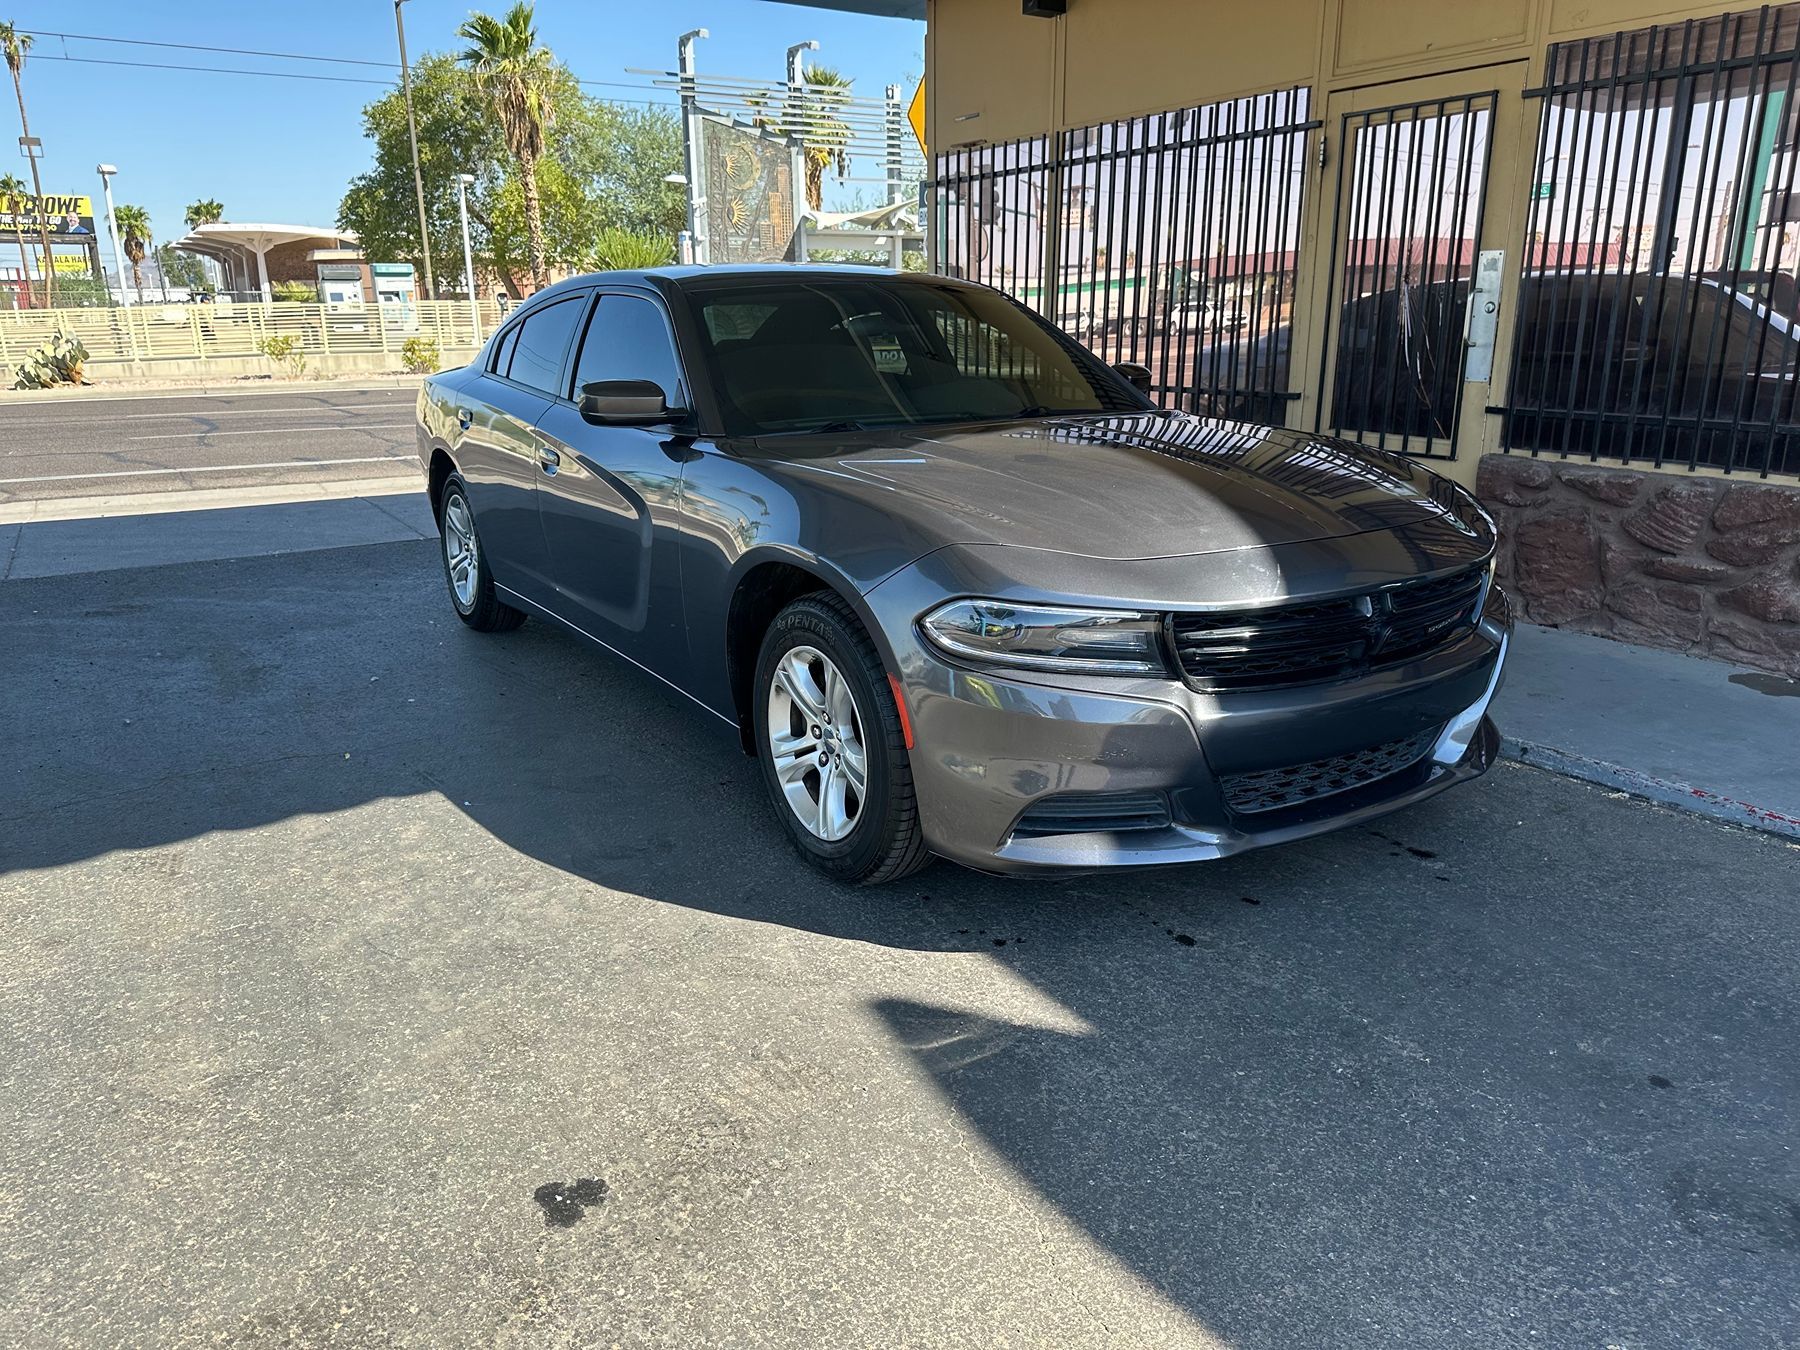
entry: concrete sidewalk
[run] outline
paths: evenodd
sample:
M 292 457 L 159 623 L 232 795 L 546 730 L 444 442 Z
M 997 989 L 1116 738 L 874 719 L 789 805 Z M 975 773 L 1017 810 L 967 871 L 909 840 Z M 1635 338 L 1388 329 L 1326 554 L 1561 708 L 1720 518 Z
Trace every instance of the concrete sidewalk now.
M 1563 631 L 1520 625 L 1495 713 L 1511 758 L 1731 823 L 1800 839 L 1800 777 L 1792 762 L 1800 740 L 1800 682 L 1721 663 Z M 210 509 L 80 520 L 35 520 L 0 526 L 0 581 L 436 538 L 436 529 L 423 492 L 371 492 L 336 500 L 257 503 L 248 489 L 226 489 L 207 496 Z
M 145 514 L 76 519 L 31 520 L 0 526 L 0 581 L 122 570 L 433 538 L 438 534 L 423 490 L 389 493 L 369 492 L 337 499 L 230 504 L 256 497 L 261 490 L 239 488 L 208 493 L 213 509 L 167 511 L 163 505 L 178 494 L 157 494 Z M 289 486 L 277 490 L 289 496 L 306 489 Z
M 1800 681 L 1704 658 L 1646 648 L 1579 633 L 1520 624 L 1495 714 L 1509 755 L 1526 762 L 1728 822 L 1800 838 L 1800 774 L 1794 761 L 1800 748 Z

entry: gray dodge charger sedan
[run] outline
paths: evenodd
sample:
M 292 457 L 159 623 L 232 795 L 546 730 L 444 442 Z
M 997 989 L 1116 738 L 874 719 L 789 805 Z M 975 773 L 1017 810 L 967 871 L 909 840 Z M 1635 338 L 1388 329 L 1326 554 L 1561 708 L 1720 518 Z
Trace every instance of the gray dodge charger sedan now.
M 542 615 L 631 662 L 699 705 L 758 758 L 777 815 L 807 861 L 836 878 L 872 883 L 903 877 L 937 854 L 983 870 L 1016 872 L 1201 861 L 1370 819 L 1484 772 L 1497 750 L 1488 708 L 1501 679 L 1511 618 L 1493 579 L 1494 527 L 1469 494 L 1406 459 L 1321 437 L 1165 412 L 1140 392 L 1142 368 L 1114 369 L 1001 293 L 941 278 L 838 268 L 684 268 L 585 276 L 549 288 L 512 313 L 473 364 L 429 379 L 420 396 L 418 437 L 454 609 L 470 628 L 495 633 Z

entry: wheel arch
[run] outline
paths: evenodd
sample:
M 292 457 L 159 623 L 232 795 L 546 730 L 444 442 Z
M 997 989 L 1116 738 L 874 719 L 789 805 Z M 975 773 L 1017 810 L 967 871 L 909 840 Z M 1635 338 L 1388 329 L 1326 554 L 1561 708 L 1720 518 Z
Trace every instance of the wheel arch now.
M 427 481 L 428 497 L 434 521 L 441 519 L 441 504 L 443 488 L 451 474 L 458 472 L 458 467 L 447 449 L 439 444 L 432 449 L 427 468 Z
M 854 584 L 826 561 L 797 549 L 770 547 L 746 553 L 733 570 L 731 596 L 726 613 L 724 646 L 731 699 L 745 753 L 755 755 L 753 689 L 756 667 L 763 640 L 775 617 L 792 601 L 820 591 L 832 592 L 849 605 L 874 643 L 886 669 L 894 669 L 894 654 L 871 610 Z

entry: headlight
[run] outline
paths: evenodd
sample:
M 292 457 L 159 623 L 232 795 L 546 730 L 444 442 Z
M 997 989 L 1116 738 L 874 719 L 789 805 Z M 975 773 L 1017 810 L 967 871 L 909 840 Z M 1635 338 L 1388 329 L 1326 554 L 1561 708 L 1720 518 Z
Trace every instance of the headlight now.
M 921 624 L 928 641 L 945 652 L 968 660 L 1035 670 L 1074 673 L 1164 674 L 1160 616 L 1130 611 L 1097 611 L 1016 604 L 995 600 L 957 600 L 944 605 L 926 615 Z

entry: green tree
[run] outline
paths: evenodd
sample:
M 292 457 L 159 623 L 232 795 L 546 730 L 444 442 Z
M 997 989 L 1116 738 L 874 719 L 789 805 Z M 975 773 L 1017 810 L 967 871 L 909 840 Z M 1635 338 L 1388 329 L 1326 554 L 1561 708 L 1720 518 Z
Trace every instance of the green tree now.
M 192 293 L 210 293 L 213 289 L 200 259 L 194 255 L 177 249 L 170 243 L 157 246 L 154 257 L 165 284 L 185 289 Z
M 537 167 L 545 152 L 546 130 L 555 115 L 551 94 L 555 65 L 553 55 L 538 42 L 532 5 L 518 0 L 501 19 L 475 12 L 458 30 L 458 36 L 471 44 L 460 58 L 474 74 L 482 92 L 489 97 L 507 147 L 519 162 L 531 273 L 536 288 L 548 286 L 549 279 Z
M 30 35 L 19 32 L 12 22 L 0 22 L 0 51 L 13 81 L 19 111 L 22 134 L 27 138 L 31 135 L 22 86 L 22 74 L 33 40 Z M 37 159 L 34 154 L 30 159 L 33 190 L 38 203 L 38 215 L 43 255 L 42 285 L 43 303 L 47 309 L 53 304 L 54 286 L 54 263 L 47 216 L 42 209 L 43 193 Z
M 216 223 L 222 220 L 224 207 L 215 199 L 198 199 L 187 208 L 184 219 L 190 230 L 204 224 Z
M 840 177 L 848 173 L 850 161 L 847 148 L 852 138 L 851 128 L 838 117 L 851 96 L 852 81 L 831 67 L 816 66 L 805 69 L 802 89 L 790 97 L 788 117 L 795 125 L 795 135 L 801 144 L 805 171 L 805 192 L 808 203 L 815 211 L 821 209 L 824 171 L 833 166 Z
M 626 108 L 587 97 L 567 71 L 558 67 L 549 88 L 554 112 L 537 175 L 548 259 L 556 266 L 587 266 L 596 235 L 608 226 L 666 237 L 672 243 L 686 213 L 682 190 L 662 180 L 681 165 L 680 123 L 672 111 Z M 492 267 L 518 295 L 530 269 L 521 169 L 504 142 L 489 103 L 470 74 L 449 55 L 424 56 L 414 65 L 414 101 L 427 194 L 427 221 L 434 254 L 461 257 L 461 241 L 455 175 L 464 171 L 476 177 L 468 193 L 474 252 L 479 266 Z M 357 233 L 369 258 L 420 263 L 404 103 L 398 90 L 365 106 L 363 121 L 374 150 L 372 167 L 352 180 L 339 208 L 338 225 Z
M 121 237 L 123 251 L 132 268 L 134 289 L 142 298 L 142 263 L 146 256 L 151 239 L 151 223 L 147 212 L 142 206 L 122 205 L 115 210 L 115 223 Z
M 22 223 L 24 202 L 28 191 L 27 185 L 14 174 L 8 173 L 0 177 L 0 202 L 5 204 L 4 209 L 12 214 L 14 231 L 19 253 L 21 269 L 21 284 L 28 286 L 30 271 L 29 258 Z

